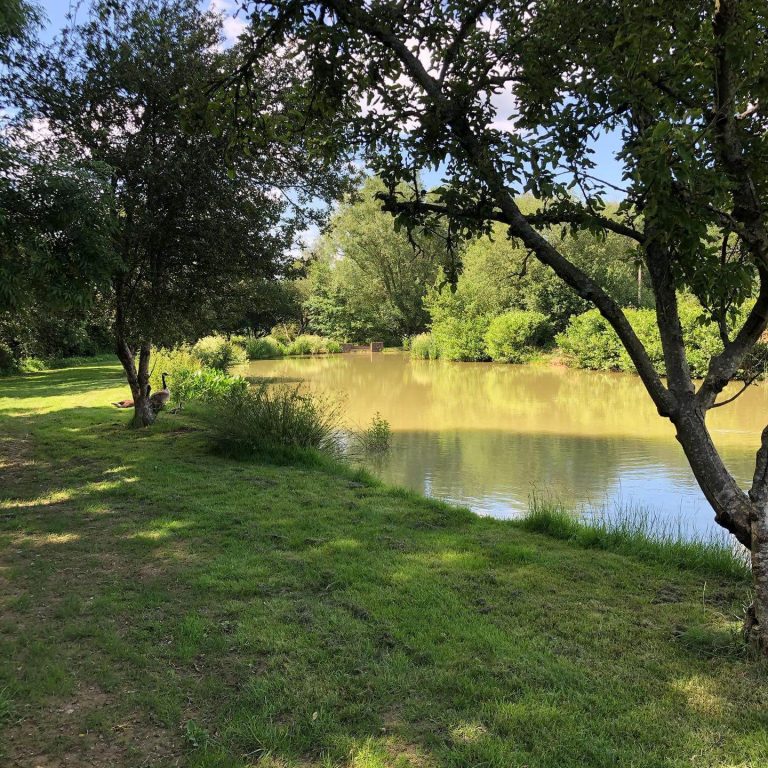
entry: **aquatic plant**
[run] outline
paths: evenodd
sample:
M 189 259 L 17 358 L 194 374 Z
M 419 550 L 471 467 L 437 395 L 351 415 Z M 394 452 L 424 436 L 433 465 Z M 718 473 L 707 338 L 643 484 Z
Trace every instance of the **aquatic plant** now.
M 222 336 L 207 336 L 199 340 L 192 349 L 193 353 L 200 359 L 204 366 L 224 371 L 237 364 L 243 363 L 247 360 L 245 349 L 233 341 Z
M 270 336 L 264 337 L 250 338 L 245 341 L 244 347 L 249 360 L 255 360 L 275 358 L 283 356 L 286 352 L 285 347 L 281 342 Z
M 440 357 L 440 354 L 435 337 L 430 333 L 421 333 L 410 338 L 410 352 L 411 356 L 420 359 L 436 359 Z
M 376 412 L 371 421 L 370 425 L 366 428 L 354 433 L 353 438 L 356 445 L 360 452 L 370 455 L 381 454 L 385 453 L 391 449 L 391 427 L 389 421 L 382 417 L 380 413 Z

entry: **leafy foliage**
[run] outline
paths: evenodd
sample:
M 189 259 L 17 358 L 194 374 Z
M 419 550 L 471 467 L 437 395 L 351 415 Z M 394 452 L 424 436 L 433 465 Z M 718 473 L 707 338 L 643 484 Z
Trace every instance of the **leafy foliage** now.
M 496 317 L 490 322 L 485 339 L 488 354 L 494 362 L 521 363 L 529 359 L 552 338 L 551 324 L 543 313 L 521 310 L 513 310 Z
M 194 372 L 200 370 L 203 366 L 201 359 L 195 354 L 189 345 L 182 345 L 175 348 L 157 348 L 153 350 L 153 368 L 150 375 L 150 383 L 154 391 L 161 389 L 162 385 L 162 372 L 168 373 L 171 383 L 171 387 L 176 393 L 177 387 L 176 382 L 184 372 Z M 187 398 L 179 398 L 182 400 Z
M 90 306 L 97 291 L 109 289 L 109 278 L 120 263 L 119 255 L 111 248 L 114 232 L 113 201 L 105 165 L 75 158 L 63 152 L 55 153 L 28 147 L 22 150 L 14 143 L 12 160 L 0 171 L 0 310 L 16 312 L 35 304 L 55 310 L 78 308 L 83 311 Z
M 491 314 L 498 315 L 512 308 L 545 313 L 557 330 L 562 330 L 572 315 L 586 311 L 590 306 L 547 267 L 531 257 L 529 251 L 508 237 L 503 227 L 495 225 L 491 236 L 478 238 L 468 244 L 463 255 L 463 270 L 458 282 L 458 291 L 469 292 Z M 640 306 L 653 307 L 653 297 L 646 277 L 638 283 L 638 257 L 636 247 L 612 233 L 600 240 L 586 234 L 560 236 L 550 233 L 558 249 L 613 295 L 621 306 L 638 306 L 638 293 Z M 540 203 L 529 196 L 516 200 L 522 210 L 535 210 Z
M 208 336 L 197 341 L 192 350 L 195 356 L 201 361 L 203 365 L 226 373 L 232 366 L 244 363 L 247 359 L 245 349 L 232 340 L 221 336 Z
M 55 164 L 44 179 L 40 215 L 56 236 L 42 237 L 48 249 L 31 263 L 45 283 L 61 291 L 68 302 L 81 282 L 84 293 L 101 285 L 111 299 L 118 352 L 134 396 L 137 420 L 145 422 L 138 405 L 146 400 L 148 359 L 152 345 L 173 346 L 246 319 L 248 298 L 264 294 L 263 287 L 286 269 L 286 254 L 300 230 L 323 219 L 325 201 L 343 186 L 343 168 L 331 161 L 317 161 L 286 136 L 263 134 L 261 143 L 235 153 L 233 137 L 205 110 L 206 92 L 233 60 L 233 53 L 222 49 L 222 20 L 216 13 L 202 11 L 194 0 L 95 0 L 84 20 L 73 19 L 57 41 L 43 49 L 24 77 L 22 119 L 27 129 L 41 122 L 46 128 L 40 141 L 48 157 L 77 159 L 60 172 Z M 252 89 L 270 109 L 281 110 L 296 81 L 286 68 L 265 72 Z M 0 253 L 0 271 L 19 262 L 29 249 L 16 247 L 7 261 Z M 37 175 L 23 172 L 10 191 L 16 195 L 26 179 L 32 185 Z M 22 235 L 13 230 L 13 238 L 0 236 L 18 243 Z M 32 231 L 44 235 L 47 229 L 36 224 Z M 15 208 L 25 210 L 27 194 Z M 12 282 L 0 279 L 3 290 Z M 66 279 L 54 279 L 63 270 Z
M 364 455 L 379 455 L 387 453 L 391 448 L 391 428 L 390 423 L 377 412 L 373 417 L 370 424 L 367 428 L 355 431 L 352 436 L 355 447 Z
M 299 336 L 286 346 L 285 354 L 290 355 L 312 355 L 340 353 L 341 347 L 338 341 L 311 334 L 305 334 Z
M 558 344 L 577 366 L 597 370 L 635 371 L 635 367 L 615 332 L 596 309 L 572 318 L 566 330 L 557 336 Z M 706 316 L 698 302 L 689 298 L 681 303 L 681 320 L 684 342 L 692 375 L 702 377 L 706 374 L 712 358 L 722 352 L 723 344 L 715 324 L 705 322 Z M 665 374 L 663 350 L 654 311 L 650 310 L 626 310 L 626 314 L 636 333 L 644 345 L 653 364 L 658 373 Z M 751 360 L 746 362 L 748 367 L 739 374 L 743 379 L 760 373 L 766 362 L 766 351 L 763 344 L 757 346 Z
M 18 361 L 11 348 L 7 343 L 0 341 L 0 374 L 5 375 L 15 372 L 18 368 Z
M 244 378 L 229 375 L 222 371 L 205 367 L 197 369 L 181 369 L 170 381 L 170 386 L 172 398 L 180 407 L 189 402 L 196 402 L 209 403 L 214 402 L 235 392 L 247 390 L 248 384 Z
M 556 339 L 559 346 L 571 359 L 579 367 L 595 370 L 620 370 L 621 350 L 620 342 L 607 322 L 597 310 L 592 309 L 571 319 L 565 331 L 559 334 Z
M 434 335 L 431 333 L 422 333 L 414 336 L 410 339 L 409 344 L 410 352 L 411 356 L 420 359 L 438 359 L 440 356 L 440 351 L 437 345 Z
M 454 293 L 446 289 L 441 291 L 435 290 L 429 295 L 427 303 L 432 319 L 432 337 L 442 359 L 454 361 L 476 361 L 488 359 L 485 337 L 491 318 L 483 308 L 481 302 L 461 291 Z
M 393 229 L 391 215 L 384 210 L 380 198 L 386 191 L 384 184 L 377 178 L 368 178 L 359 190 L 340 206 L 314 248 L 314 254 L 320 262 L 310 267 L 309 292 L 306 302 L 310 325 L 323 334 L 343 340 L 364 343 L 375 339 L 397 344 L 403 335 L 411 335 L 425 328 L 428 320 L 423 300 L 428 288 L 433 284 L 441 266 L 446 264 L 447 254 L 444 233 L 426 232 L 423 228 L 407 232 L 403 229 Z
M 285 348 L 283 344 L 271 336 L 266 337 L 248 338 L 245 342 L 245 350 L 248 360 L 254 360 L 275 358 L 280 357 L 285 354 Z
M 172 349 L 157 349 L 153 351 L 153 362 L 154 366 L 150 381 L 153 390 L 158 391 L 162 386 L 162 373 L 168 373 L 167 381 L 171 394 L 171 401 L 180 408 L 191 402 L 209 403 L 233 391 L 247 388 L 247 383 L 245 379 L 228 375 L 225 371 L 205 366 L 194 350 L 188 346 L 182 346 Z

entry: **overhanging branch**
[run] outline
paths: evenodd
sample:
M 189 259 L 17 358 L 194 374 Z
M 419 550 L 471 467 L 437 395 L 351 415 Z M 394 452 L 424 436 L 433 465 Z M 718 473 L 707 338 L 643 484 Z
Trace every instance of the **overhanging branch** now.
M 485 208 L 475 210 L 419 201 L 398 200 L 388 195 L 380 195 L 384 210 L 395 214 L 404 213 L 414 216 L 430 213 L 440 216 L 477 222 L 490 218 L 500 223 L 508 223 L 501 211 L 489 211 Z M 642 244 L 644 240 L 643 234 L 630 226 L 606 217 L 584 210 L 574 210 L 568 211 L 544 211 L 524 217 L 533 226 L 555 226 L 565 224 L 585 224 L 592 222 L 607 230 Z

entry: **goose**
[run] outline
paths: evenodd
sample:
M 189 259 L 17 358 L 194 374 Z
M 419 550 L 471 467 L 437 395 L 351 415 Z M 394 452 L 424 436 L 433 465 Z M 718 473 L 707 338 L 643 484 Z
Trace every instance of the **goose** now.
M 161 376 L 162 378 L 162 389 L 151 395 L 151 387 L 148 387 L 147 394 L 149 397 L 151 408 L 156 412 L 160 411 L 166 406 L 170 399 L 170 391 L 167 385 L 166 378 L 171 375 L 164 371 Z M 134 407 L 134 400 L 128 399 L 111 403 L 118 408 L 130 408 Z
M 160 411 L 166 406 L 170 399 L 170 392 L 165 379 L 170 375 L 166 372 L 163 372 L 161 376 L 162 380 L 162 389 L 149 397 L 152 409 L 156 412 Z M 148 388 L 148 395 L 150 390 Z

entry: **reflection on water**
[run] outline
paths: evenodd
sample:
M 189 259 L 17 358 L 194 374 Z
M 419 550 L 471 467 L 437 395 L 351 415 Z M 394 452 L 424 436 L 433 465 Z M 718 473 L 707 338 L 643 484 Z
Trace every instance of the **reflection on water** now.
M 531 492 L 553 495 L 571 507 L 635 502 L 662 513 L 691 520 L 701 530 L 709 528 L 712 514 L 695 483 L 669 423 L 657 415 L 637 376 L 587 372 L 558 367 L 447 363 L 412 360 L 405 354 L 352 355 L 253 362 L 247 366 L 247 375 L 305 381 L 310 388 L 342 398 L 348 425 L 366 426 L 377 411 L 389 421 L 393 430 L 392 453 L 375 469 L 384 480 L 467 505 L 479 513 L 502 517 L 513 516 L 525 507 Z M 768 420 L 768 386 L 753 387 L 732 405 L 713 411 L 709 418 L 714 437 L 732 471 L 745 484 L 750 476 L 761 429 Z

